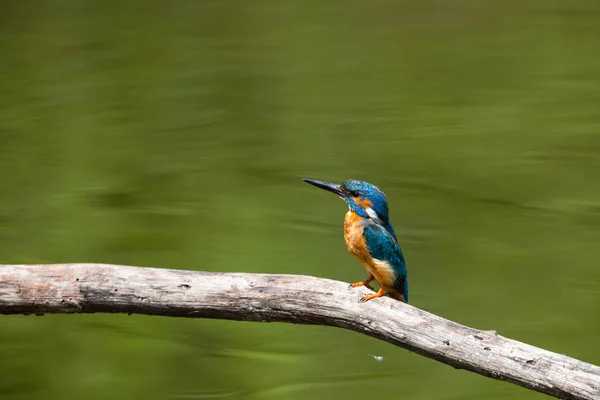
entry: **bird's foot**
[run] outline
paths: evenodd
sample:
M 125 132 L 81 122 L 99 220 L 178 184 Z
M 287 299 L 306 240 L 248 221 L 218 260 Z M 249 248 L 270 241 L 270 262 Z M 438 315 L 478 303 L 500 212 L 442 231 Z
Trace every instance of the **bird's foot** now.
M 349 285 L 349 289 L 363 286 L 368 288 L 372 290 L 375 290 L 370 286 L 369 281 L 361 281 Z
M 376 293 L 367 295 L 360 299 L 359 302 L 362 303 L 366 302 L 374 298 L 382 297 L 384 296 L 384 292 L 383 289 L 378 289 L 380 290 Z

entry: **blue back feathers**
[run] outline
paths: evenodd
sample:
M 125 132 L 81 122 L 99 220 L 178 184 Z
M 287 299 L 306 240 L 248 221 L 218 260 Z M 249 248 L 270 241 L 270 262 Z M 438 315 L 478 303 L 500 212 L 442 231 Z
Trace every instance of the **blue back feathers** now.
M 395 289 L 404 295 L 405 301 L 408 301 L 408 293 L 407 270 L 404 258 L 400 248 L 396 240 L 383 226 L 373 222 L 370 220 L 366 220 L 363 234 L 368 248 L 373 258 L 386 261 L 390 264 L 396 276 L 396 280 L 393 284 Z

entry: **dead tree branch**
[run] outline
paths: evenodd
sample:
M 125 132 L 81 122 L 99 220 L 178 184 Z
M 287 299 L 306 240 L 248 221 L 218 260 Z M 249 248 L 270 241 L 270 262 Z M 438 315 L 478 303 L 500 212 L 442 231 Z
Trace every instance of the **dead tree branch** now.
M 348 329 L 380 339 L 444 363 L 560 398 L 591 400 L 600 400 L 600 367 L 500 336 L 493 331 L 483 331 L 467 327 L 389 298 L 376 299 L 362 304 L 357 300 L 368 291 L 365 287 L 349 290 L 346 283 L 307 276 L 200 272 L 99 264 L 59 264 L 55 265 L 0 265 L 0 314 L 89 313 L 122 313 L 201 318 L 325 325 Z

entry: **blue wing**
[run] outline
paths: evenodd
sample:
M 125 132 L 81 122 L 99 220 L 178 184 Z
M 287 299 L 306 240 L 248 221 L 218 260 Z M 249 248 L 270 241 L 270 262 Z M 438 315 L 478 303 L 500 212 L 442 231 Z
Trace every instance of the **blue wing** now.
M 370 253 L 373 258 L 378 260 L 387 261 L 391 266 L 397 279 L 393 283 L 394 288 L 400 293 L 404 295 L 405 302 L 408 302 L 408 284 L 406 263 L 400 247 L 395 238 L 388 230 L 381 225 L 370 220 L 364 227 L 364 237 Z

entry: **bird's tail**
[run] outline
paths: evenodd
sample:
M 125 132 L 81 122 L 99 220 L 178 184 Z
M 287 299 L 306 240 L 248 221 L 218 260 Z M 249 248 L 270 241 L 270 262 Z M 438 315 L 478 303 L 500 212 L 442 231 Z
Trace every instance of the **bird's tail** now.
M 408 303 L 408 279 L 405 273 L 398 276 L 395 281 L 393 290 L 389 291 L 390 296 L 398 300 Z
M 406 290 L 405 293 L 402 293 L 398 291 L 394 290 L 391 290 L 387 293 L 393 298 L 399 300 L 403 302 L 408 303 L 407 292 Z

